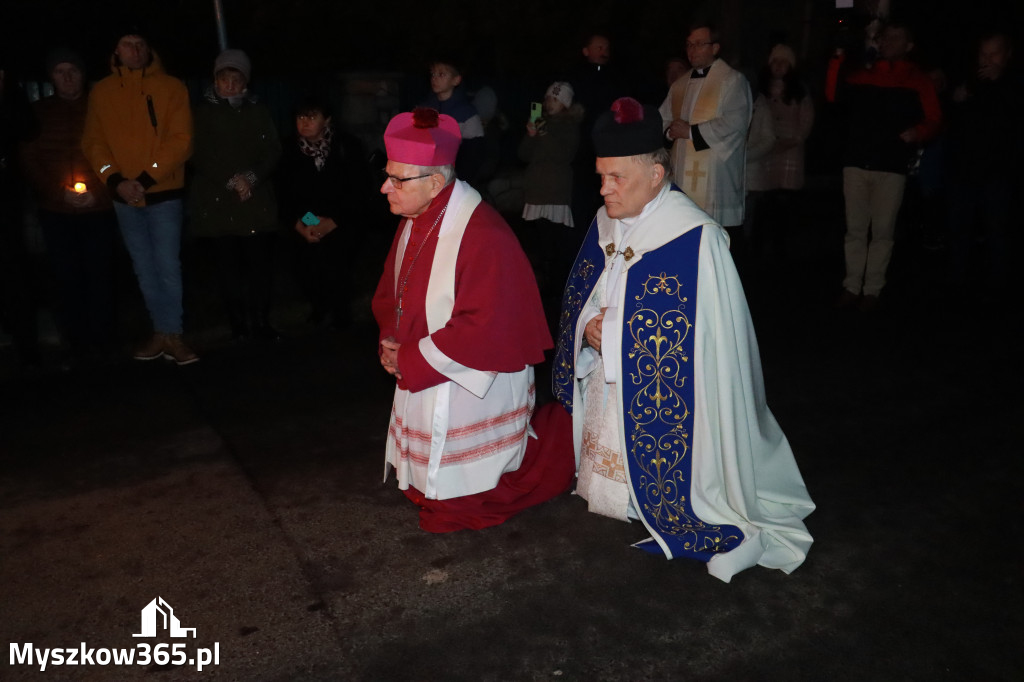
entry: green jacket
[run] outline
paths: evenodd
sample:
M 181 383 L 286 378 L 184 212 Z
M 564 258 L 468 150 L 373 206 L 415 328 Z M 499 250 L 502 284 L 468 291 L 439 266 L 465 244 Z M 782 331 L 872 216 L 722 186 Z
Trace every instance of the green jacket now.
M 280 141 L 268 108 L 246 98 L 238 108 L 215 96 L 211 89 L 194 111 L 194 144 L 189 209 L 193 234 L 203 237 L 240 236 L 275 230 L 278 226 L 276 201 L 270 178 L 281 155 Z M 227 187 L 229 180 L 238 173 L 255 180 L 251 198 L 243 202 L 234 190 Z
M 527 163 L 524 180 L 525 203 L 537 205 L 572 205 L 573 179 L 572 164 L 579 146 L 582 108 L 574 104 L 567 112 L 543 119 L 542 131 L 535 136 L 524 135 L 519 147 L 519 158 Z

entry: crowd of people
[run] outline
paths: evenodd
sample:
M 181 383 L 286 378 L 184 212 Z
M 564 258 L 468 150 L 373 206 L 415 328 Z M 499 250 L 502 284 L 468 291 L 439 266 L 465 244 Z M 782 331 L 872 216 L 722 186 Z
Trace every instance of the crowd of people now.
M 348 227 L 365 224 L 374 188 L 366 145 L 335 126 L 328 94 L 312 92 L 294 104 L 294 129 L 279 132 L 268 108 L 250 93 L 251 61 L 244 51 L 229 48 L 217 56 L 211 69 L 212 83 L 200 100 L 191 102 L 185 84 L 165 71 L 141 28 L 131 25 L 119 30 L 110 61 L 110 74 L 88 89 L 83 58 L 70 48 L 58 47 L 47 53 L 46 68 L 54 94 L 29 105 L 17 82 L 7 82 L 3 97 L 4 273 L 2 323 L 12 338 L 22 367 L 39 367 L 42 361 L 35 308 L 39 300 L 23 229 L 26 197 L 32 198 L 45 244 L 47 265 L 55 284 L 54 313 L 66 356 L 60 367 L 110 362 L 125 340 L 118 338 L 116 281 L 119 240 L 128 255 L 152 330 L 131 352 L 135 360 L 168 359 L 182 366 L 198 362 L 199 356 L 185 339 L 181 250 L 185 229 L 211 257 L 216 277 L 216 297 L 234 341 L 280 339 L 270 319 L 277 259 L 284 243 L 293 258 L 295 278 L 310 307 L 310 323 L 345 328 L 352 320 L 350 270 L 344 258 Z
M 435 63 L 431 80 L 439 100 L 459 102 L 447 115 L 436 101 L 393 118 L 384 134 L 388 163 L 383 187 L 392 213 L 402 217 L 373 300 L 380 365 L 396 382 L 385 456 L 387 477 L 394 470 L 399 488 L 420 508 L 420 527 L 438 533 L 492 526 L 572 488 L 591 512 L 622 521 L 638 521 L 650 537 L 633 546 L 667 558 L 685 557 L 705 562 L 710 575 L 725 581 L 756 564 L 788 573 L 802 565 L 814 540 L 803 521 L 815 508 L 786 437 L 767 406 L 757 341 L 736 262 L 770 238 L 783 251 L 785 227 L 805 180 L 805 146 L 814 124 L 814 105 L 790 45 L 774 45 L 757 86 L 720 58 L 722 37 L 713 25 L 698 22 L 685 37 L 688 68 L 672 80 L 659 108 L 620 93 L 628 85 L 609 76 L 610 40 L 592 35 L 581 49 L 586 62 L 577 75 L 551 83 L 527 120 L 519 153 L 524 163 L 522 212 L 508 215 L 530 239 L 516 240 L 509 225 L 457 171 L 467 163 L 459 146 L 481 138 L 468 98 L 455 98 L 463 72 Z M 846 147 L 843 157 L 846 272 L 835 305 L 874 314 L 885 282 L 903 189 L 918 152 L 941 134 L 943 117 L 931 78 L 909 59 L 915 39 L 908 25 L 889 21 L 872 36 L 878 51 L 866 60 L 837 51 L 828 67 L 827 99 L 843 113 Z M 521 244 L 531 245 L 543 260 L 533 267 L 561 293 L 555 335 L 549 337 L 542 297 Z M 536 407 L 533 367 L 552 349 L 552 402 Z M 994 39 L 1009 57 L 1008 37 L 985 36 L 979 57 L 984 62 Z M 1015 128 L 1007 141 L 1019 147 L 1021 136 Z M 566 255 L 569 269 L 550 263 Z M 594 212 L 588 197 L 604 203 Z
M 785 260 L 789 224 L 798 213 L 805 180 L 806 148 L 818 109 L 828 107 L 834 135 L 842 140 L 842 179 L 846 218 L 845 273 L 835 305 L 872 313 L 880 303 L 905 193 L 904 221 L 917 221 L 931 247 L 947 249 L 949 287 L 997 292 L 1006 284 L 1010 197 L 1020 178 L 1011 161 L 1023 143 L 1014 115 L 1021 102 L 1022 79 L 1010 69 L 1014 48 L 1009 34 L 994 30 L 979 37 L 975 73 L 951 83 L 945 70 L 914 61 L 915 35 L 907 23 L 874 25 L 859 52 L 835 50 L 823 82 L 811 82 L 792 45 L 774 44 L 760 69 L 736 70 L 720 57 L 723 37 L 712 24 L 694 25 L 681 43 L 686 53 L 667 60 L 662 95 L 615 69 L 611 39 L 602 33 L 585 36 L 578 65 L 562 72 L 537 99 L 521 133 L 509 130 L 492 87 L 464 82 L 464 65 L 452 56 L 438 57 L 428 67 L 429 94 L 420 104 L 456 119 L 462 138 L 456 172 L 506 214 L 531 260 L 545 300 L 557 302 L 585 230 L 600 204 L 589 131 L 600 114 L 618 97 L 630 96 L 660 108 L 676 184 L 729 232 L 736 262 Z M 295 280 L 310 305 L 313 322 L 344 327 L 351 319 L 351 269 L 343 266 L 339 221 L 357 225 L 372 211 L 375 186 L 367 144 L 336 125 L 331 99 L 321 91 L 294 103 L 295 129 L 282 131 L 248 88 L 253 67 L 243 50 L 227 50 L 214 61 L 211 87 L 192 103 L 182 82 L 166 73 L 141 28 L 126 25 L 112 48 L 111 72 L 90 90 L 81 55 L 61 46 L 50 51 L 44 65 L 54 93 L 29 107 L 10 78 L 4 96 L 4 252 L 3 325 L 26 365 L 40 364 L 34 295 L 22 283 L 31 281 L 20 226 L 26 196 L 32 196 L 54 282 L 53 308 L 64 347 L 75 362 L 117 348 L 114 265 L 118 237 L 127 250 L 154 331 L 132 353 L 139 360 L 166 357 L 187 365 L 199 357 L 184 340 L 180 246 L 186 229 L 212 252 L 221 304 L 234 340 L 280 338 L 271 321 L 276 249 L 284 231 L 292 248 Z M 519 137 L 518 159 L 504 158 L 497 137 Z
M 740 276 L 750 259 L 786 260 L 786 236 L 805 184 L 806 147 L 818 107 L 829 106 L 842 131 L 845 277 L 836 284 L 836 306 L 873 314 L 882 298 L 908 178 L 949 210 L 923 212 L 947 239 L 950 285 L 964 292 L 982 246 L 987 292 L 1006 285 L 1010 198 L 1021 180 L 1014 163 L 1024 144 L 1017 113 L 1024 102 L 1022 83 L 1009 69 L 1014 45 L 1004 32 L 980 37 L 975 75 L 943 94 L 943 79 L 912 61 L 916 38 L 910 26 L 892 20 L 866 35 L 864 54 L 835 50 L 817 100 L 792 46 L 775 43 L 756 78 L 722 60 L 723 36 L 710 22 L 691 25 L 682 43 L 686 54 L 666 62 L 664 96 L 647 97 L 612 67 L 609 37 L 588 35 L 577 67 L 551 81 L 524 124 L 515 172 L 499 178 L 494 136 L 502 133 L 495 92 L 486 86 L 469 93 L 461 64 L 447 56 L 429 64 L 430 95 L 411 112 L 395 114 L 382 134 L 387 163 L 377 186 L 367 145 L 342 129 L 328 97 L 314 92 L 293 104 L 294 129 L 279 131 L 268 108 L 251 95 L 252 62 L 243 50 L 225 49 L 212 61 L 212 84 L 197 102 L 164 68 L 141 28 L 126 25 L 112 47 L 111 72 L 88 91 L 81 56 L 63 47 L 50 51 L 45 65 L 55 93 L 29 106 L 2 76 L 3 214 L 0 283 L 3 321 L 24 364 L 40 361 L 20 227 L 24 177 L 33 194 L 56 287 L 56 315 L 69 353 L 78 362 L 117 347 L 113 265 L 118 232 L 130 259 L 152 330 L 132 352 L 134 359 L 194 364 L 200 356 L 185 339 L 181 247 L 186 225 L 215 265 L 219 305 L 234 341 L 280 339 L 271 319 L 276 253 L 287 238 L 313 324 L 346 328 L 352 319 L 351 247 L 358 227 L 367 224 L 378 189 L 399 223 L 372 300 L 380 365 L 396 382 L 385 460 L 402 490 L 420 509 L 421 527 L 434 533 L 491 526 L 575 486 L 591 511 L 620 520 L 639 520 L 652 537 L 637 546 L 665 556 L 698 558 L 722 581 L 755 564 L 790 572 L 802 563 L 813 541 L 802 521 L 814 509 L 786 438 L 766 406 L 757 343 Z M 537 408 L 534 366 L 552 359 L 553 401 Z M 514 211 L 494 197 L 512 186 L 522 191 Z M 555 299 L 556 323 L 545 305 Z

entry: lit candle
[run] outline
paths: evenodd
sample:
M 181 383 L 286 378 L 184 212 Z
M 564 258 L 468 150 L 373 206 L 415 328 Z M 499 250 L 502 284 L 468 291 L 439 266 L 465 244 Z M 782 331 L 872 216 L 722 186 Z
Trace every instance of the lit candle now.
M 74 191 L 79 194 L 85 193 L 87 191 L 87 187 L 85 183 L 81 182 L 76 182 L 73 187 Z

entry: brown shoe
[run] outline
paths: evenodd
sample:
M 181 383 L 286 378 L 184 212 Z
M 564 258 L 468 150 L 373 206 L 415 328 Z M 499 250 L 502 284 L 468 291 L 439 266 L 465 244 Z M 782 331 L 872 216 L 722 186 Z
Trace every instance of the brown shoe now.
M 864 295 L 858 307 L 861 312 L 867 314 L 873 313 L 877 310 L 879 302 L 879 297 L 875 295 Z
M 860 296 L 844 288 L 841 294 L 835 302 L 835 307 L 838 309 L 847 309 L 855 307 L 858 303 L 860 299 Z
M 167 335 L 157 332 L 152 335 L 147 341 L 136 348 L 133 355 L 134 359 L 145 361 L 151 360 L 159 358 L 163 355 L 165 348 Z
M 184 342 L 180 334 L 167 334 L 163 352 L 163 356 L 169 360 L 175 361 L 177 365 L 181 366 L 196 363 L 199 359 L 198 355 L 188 346 Z

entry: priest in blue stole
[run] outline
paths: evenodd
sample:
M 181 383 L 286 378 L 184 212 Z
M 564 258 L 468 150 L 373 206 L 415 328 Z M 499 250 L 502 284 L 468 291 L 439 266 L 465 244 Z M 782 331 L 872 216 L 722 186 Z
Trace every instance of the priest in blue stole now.
M 598 119 L 592 131 L 604 202 L 588 232 L 565 289 L 553 373 L 554 393 L 572 415 L 577 466 L 577 494 L 587 500 L 590 511 L 624 520 L 641 520 L 651 537 L 636 545 L 669 558 L 688 557 L 707 562 L 709 574 L 727 582 L 738 572 L 755 565 L 791 572 L 803 562 L 813 540 L 802 521 L 814 508 L 785 435 L 767 407 L 756 340 L 741 284 L 729 251 L 727 233 L 670 181 L 671 167 L 658 111 L 623 97 Z

